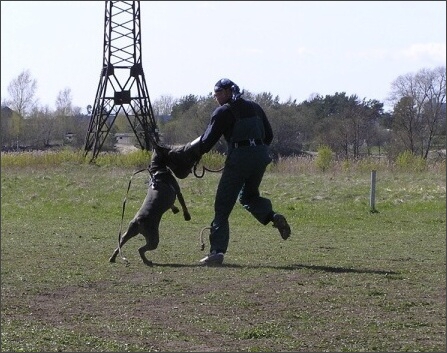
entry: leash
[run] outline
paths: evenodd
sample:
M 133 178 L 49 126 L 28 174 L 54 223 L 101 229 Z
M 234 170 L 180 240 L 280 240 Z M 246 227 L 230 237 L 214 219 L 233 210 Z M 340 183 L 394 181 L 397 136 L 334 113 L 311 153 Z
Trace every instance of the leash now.
M 122 233 L 122 228 L 126 203 L 127 202 L 127 198 L 130 188 L 133 177 L 137 174 L 149 169 L 145 168 L 137 171 L 133 173 L 129 180 L 126 195 L 123 201 L 121 221 L 118 236 L 118 244 L 119 254 L 122 260 L 126 262 L 126 265 L 129 265 L 129 261 L 127 259 L 123 254 L 120 244 L 121 237 Z
M 207 167 L 203 165 L 202 168 L 202 173 L 200 174 L 197 173 L 197 167 L 199 163 L 200 162 L 198 162 L 194 164 L 193 168 L 193 172 L 194 176 L 198 178 L 202 178 L 205 174 L 205 171 L 217 173 L 223 171 L 224 167 L 221 168 L 216 170 L 208 168 Z M 205 244 L 203 239 L 203 235 L 205 230 L 209 230 L 211 233 L 212 227 L 207 226 L 202 228 L 199 234 L 200 248 L 202 252 L 205 248 Z
M 205 176 L 205 171 L 217 173 L 222 171 L 225 168 L 223 167 L 221 168 L 216 170 L 210 169 L 206 167 L 203 164 L 202 169 L 202 174 L 199 175 L 197 172 L 197 167 L 199 163 L 200 162 L 198 162 L 194 164 L 193 169 L 193 173 L 195 177 L 199 178 L 203 178 L 204 174 Z

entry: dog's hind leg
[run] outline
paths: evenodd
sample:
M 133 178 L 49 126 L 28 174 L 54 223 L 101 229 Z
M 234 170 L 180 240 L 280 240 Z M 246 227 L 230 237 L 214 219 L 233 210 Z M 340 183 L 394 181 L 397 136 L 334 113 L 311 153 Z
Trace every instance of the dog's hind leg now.
M 146 240 L 146 244 L 138 249 L 138 251 L 143 262 L 145 264 L 148 266 L 152 266 L 153 264 L 145 255 L 146 252 L 151 250 L 155 250 L 158 246 L 159 242 L 159 237 L 158 226 L 157 228 L 151 227 L 150 231 L 145 234 L 144 235 Z
M 155 211 L 148 217 L 143 220 L 140 225 L 140 232 L 145 238 L 146 244 L 142 246 L 138 249 L 139 254 L 144 263 L 148 266 L 152 266 L 154 264 L 144 255 L 148 251 L 157 249 L 159 242 L 159 226 L 163 213 L 169 208 L 165 208 L 160 210 Z
M 115 249 L 111 257 L 109 258 L 109 262 L 114 263 L 116 260 L 117 255 L 119 254 L 120 250 L 128 240 L 139 234 L 139 226 L 137 221 L 133 220 L 132 220 L 129 225 L 128 229 L 121 237 L 119 242 L 119 246 Z
M 153 249 L 147 244 L 138 249 L 138 251 L 142 260 L 144 261 L 142 262 L 148 266 L 152 266 L 153 265 L 152 261 L 151 261 L 145 256 L 145 252 Z

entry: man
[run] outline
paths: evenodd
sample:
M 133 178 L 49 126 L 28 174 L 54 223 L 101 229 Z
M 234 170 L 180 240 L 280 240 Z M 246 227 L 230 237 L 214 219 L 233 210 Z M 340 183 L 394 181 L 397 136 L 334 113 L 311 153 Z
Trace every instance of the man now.
M 222 265 L 229 243 L 229 217 L 238 198 L 243 207 L 253 215 L 261 224 L 266 225 L 271 222 L 279 230 L 281 237 L 285 240 L 290 236 L 291 230 L 284 216 L 273 211 L 271 200 L 260 196 L 259 187 L 264 175 L 267 165 L 272 161 L 269 152 L 269 146 L 273 139 L 272 129 L 264 111 L 257 103 L 243 99 L 239 87 L 229 79 L 223 78 L 216 83 L 214 89 L 214 96 L 220 106 L 213 111 L 209 124 L 204 133 L 193 141 L 183 146 L 172 149 L 169 153 L 171 157 L 181 160 L 199 160 L 203 154 L 209 152 L 223 135 L 228 145 L 228 151 L 222 175 L 217 188 L 214 205 L 214 218 L 211 224 L 210 240 L 210 252 L 206 257 L 200 260 L 201 265 Z

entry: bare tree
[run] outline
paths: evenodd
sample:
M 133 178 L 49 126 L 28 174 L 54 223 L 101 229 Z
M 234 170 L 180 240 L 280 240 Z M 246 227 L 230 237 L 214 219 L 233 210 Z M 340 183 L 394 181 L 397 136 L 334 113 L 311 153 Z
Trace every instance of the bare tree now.
M 54 137 L 56 142 L 64 141 L 67 132 L 72 132 L 73 112 L 71 92 L 71 88 L 66 88 L 59 92 L 56 99 L 55 104 L 56 105 L 54 130 L 53 132 L 55 136 Z
M 390 101 L 394 103 L 395 110 L 394 119 L 394 132 L 409 150 L 413 153 L 417 154 L 426 159 L 432 146 L 434 137 L 441 132 L 445 123 L 446 83 L 446 71 L 445 67 L 439 67 L 432 70 L 424 69 L 415 74 L 408 74 L 398 77 L 392 84 L 392 90 L 390 96 Z
M 440 67 L 421 75 L 421 80 L 424 80 L 427 90 L 426 94 L 427 98 L 424 109 L 424 113 L 422 117 L 424 121 L 425 125 L 426 144 L 425 145 L 424 158 L 427 158 L 429 151 L 433 144 L 433 138 L 445 131 L 446 115 L 445 105 L 446 103 L 446 71 L 445 67 Z
M 59 92 L 56 101 L 56 114 L 63 116 L 69 116 L 73 115 L 72 99 L 71 90 L 70 88 L 65 88 L 65 89 Z
M 30 70 L 25 70 L 15 79 L 10 82 L 7 89 L 11 99 L 7 102 L 10 108 L 20 114 L 21 116 L 26 117 L 30 112 L 36 104 L 35 98 L 34 98 L 37 86 L 37 81 L 31 78 Z
M 177 101 L 173 96 L 169 95 L 163 95 L 158 99 L 153 102 L 154 115 L 158 117 L 170 116 L 172 111 L 172 109 L 177 102 Z
M 55 138 L 56 122 L 54 115 L 54 111 L 53 113 L 48 106 L 43 107 L 36 107 L 31 111 L 30 116 L 26 121 L 27 123 L 27 130 L 26 137 L 28 142 L 35 147 L 39 148 L 43 148 L 50 145 L 50 142 Z

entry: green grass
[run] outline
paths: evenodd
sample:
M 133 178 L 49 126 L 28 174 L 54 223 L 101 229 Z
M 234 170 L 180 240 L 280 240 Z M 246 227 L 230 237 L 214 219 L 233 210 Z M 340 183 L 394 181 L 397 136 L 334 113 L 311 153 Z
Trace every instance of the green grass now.
M 5 165 L 2 154 L 1 218 L 1 351 L 87 351 L 145 352 L 154 351 L 230 351 L 263 352 L 269 351 L 410 352 L 446 351 L 446 215 L 445 169 L 430 169 L 420 172 L 379 169 L 377 173 L 376 200 L 377 213 L 371 213 L 369 206 L 370 172 L 361 168 L 334 168 L 322 174 L 305 161 L 272 166 L 265 176 L 260 192 L 272 200 L 275 209 L 286 216 L 292 228 L 292 237 L 284 242 L 273 227 L 259 224 L 238 204 L 230 217 L 231 239 L 223 267 L 203 268 L 196 264 L 207 252 L 200 250 L 199 231 L 212 221 L 215 188 L 220 174 L 207 172 L 203 178 L 189 177 L 179 181 L 193 220 L 185 222 L 180 214 L 165 213 L 160 226 L 161 239 L 159 248 L 147 255 L 156 265 L 147 268 L 141 261 L 136 249 L 145 242 L 141 236 L 131 240 L 123 249 L 128 265 L 118 256 L 116 265 L 107 261 L 117 244 L 123 202 L 130 177 L 140 164 L 113 166 L 114 162 L 92 165 L 70 161 L 49 164 Z M 147 173 L 134 176 L 127 200 L 123 228 L 127 225 L 145 197 Z

